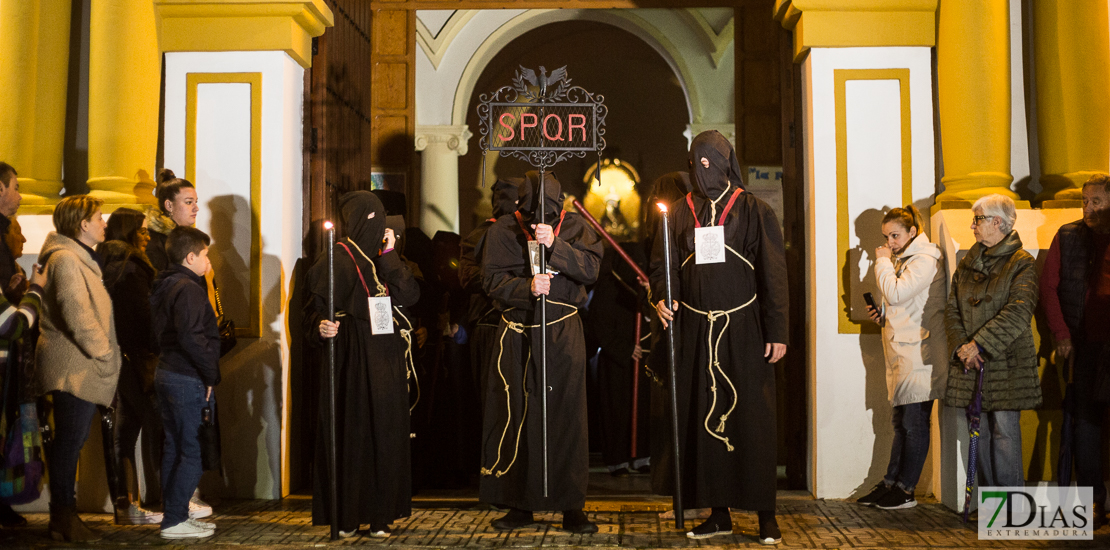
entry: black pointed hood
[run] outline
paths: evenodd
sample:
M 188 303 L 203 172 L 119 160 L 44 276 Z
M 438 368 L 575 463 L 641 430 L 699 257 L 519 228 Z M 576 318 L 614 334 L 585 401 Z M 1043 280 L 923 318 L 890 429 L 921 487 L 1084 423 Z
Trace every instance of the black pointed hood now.
M 506 214 L 512 213 L 518 209 L 518 201 L 520 195 L 523 178 L 500 178 L 493 185 L 491 189 L 492 211 L 492 217 L 498 218 Z
M 361 248 L 364 253 L 371 257 L 377 256 L 380 252 L 386 226 L 386 214 L 384 206 L 378 197 L 369 191 L 354 191 L 343 195 L 339 201 L 340 219 L 347 236 Z
M 742 183 L 738 161 L 731 143 L 719 132 L 714 129 L 698 134 L 691 144 L 689 157 L 690 163 L 690 179 L 693 184 L 693 193 L 709 200 L 716 200 L 733 186 L 739 187 Z M 705 157 L 709 162 L 709 168 L 704 167 L 700 160 Z
M 538 200 L 539 180 L 539 172 L 531 171 L 527 173 L 520 191 L 519 210 L 524 221 L 528 223 L 538 223 L 539 216 L 538 209 L 540 201 Z M 546 172 L 544 179 L 544 186 L 545 196 L 542 201 L 544 207 L 545 221 L 550 224 L 557 219 L 562 211 L 563 197 L 560 184 L 552 173 Z

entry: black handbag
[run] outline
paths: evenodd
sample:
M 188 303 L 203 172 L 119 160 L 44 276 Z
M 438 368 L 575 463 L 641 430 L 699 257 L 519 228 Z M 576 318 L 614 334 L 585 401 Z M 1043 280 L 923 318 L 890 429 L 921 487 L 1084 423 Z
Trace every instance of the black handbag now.
M 237 340 L 235 333 L 236 328 L 233 319 L 225 318 L 218 288 L 213 281 L 215 298 L 217 311 L 216 310 L 220 344 L 220 357 L 222 358 L 236 346 Z
M 202 467 L 204 471 L 210 471 L 219 470 L 221 461 L 221 446 L 218 425 L 214 420 L 211 407 L 206 405 L 202 410 L 202 421 L 199 431 L 199 441 L 201 449 Z

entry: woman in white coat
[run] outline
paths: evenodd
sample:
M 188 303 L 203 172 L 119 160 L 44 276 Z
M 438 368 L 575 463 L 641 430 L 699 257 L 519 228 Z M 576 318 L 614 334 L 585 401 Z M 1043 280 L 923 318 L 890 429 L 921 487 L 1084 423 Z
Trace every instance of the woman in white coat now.
M 914 491 L 923 468 L 930 442 L 930 420 L 934 400 L 940 398 L 945 387 L 947 360 L 946 334 L 944 329 L 945 281 L 941 251 L 922 233 L 920 212 L 912 205 L 890 211 L 884 216 L 881 227 L 886 243 L 877 249 L 874 269 L 877 283 L 882 295 L 881 310 L 869 309 L 870 317 L 881 326 L 889 400 L 893 408 L 892 421 L 895 434 L 886 476 L 869 494 L 859 499 L 859 503 L 884 509 L 903 509 L 915 506 Z

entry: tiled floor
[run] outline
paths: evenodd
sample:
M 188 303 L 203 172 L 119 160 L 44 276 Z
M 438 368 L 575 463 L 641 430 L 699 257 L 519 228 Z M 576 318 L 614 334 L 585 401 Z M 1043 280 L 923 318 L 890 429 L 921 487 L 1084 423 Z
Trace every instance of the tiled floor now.
M 690 547 L 718 547 L 761 548 L 755 538 L 757 530 L 754 514 L 733 513 L 734 534 L 701 541 L 688 540 L 659 510 L 667 507 L 667 499 L 630 496 L 590 500 L 590 517 L 599 524 L 600 532 L 594 535 L 571 535 L 558 529 L 559 514 L 539 514 L 542 525 L 509 533 L 494 532 L 488 522 L 501 514 L 464 496 L 456 498 L 417 499 L 412 517 L 394 524 L 394 536 L 385 540 L 359 536 L 329 544 L 327 527 L 311 527 L 311 500 L 300 496 L 278 501 L 226 501 L 216 506 L 217 535 L 205 541 L 178 546 L 224 548 L 231 546 L 247 547 L 380 546 L 417 548 L 562 547 L 657 548 Z M 923 503 L 913 510 L 885 511 L 862 507 L 850 502 L 815 500 L 801 493 L 780 492 L 778 504 L 779 520 L 784 536 L 783 548 L 1043 548 L 1110 548 L 1110 528 L 1103 528 L 1092 541 L 1070 542 L 1036 541 L 978 541 L 974 525 L 964 526 L 958 517 L 937 503 Z M 164 545 L 156 526 L 116 527 L 110 524 L 110 515 L 84 515 L 85 520 L 106 534 L 104 541 L 81 547 L 106 548 Z M 0 548 L 43 548 L 60 546 L 46 538 L 47 514 L 30 514 L 28 528 L 0 532 Z M 697 521 L 687 520 L 687 529 Z

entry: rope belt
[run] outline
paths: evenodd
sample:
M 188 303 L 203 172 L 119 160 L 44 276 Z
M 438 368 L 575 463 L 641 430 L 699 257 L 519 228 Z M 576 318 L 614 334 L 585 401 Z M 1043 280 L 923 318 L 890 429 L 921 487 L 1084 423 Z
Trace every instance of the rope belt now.
M 406 379 L 412 379 L 416 389 L 416 398 L 410 407 L 410 415 L 420 400 L 421 395 L 420 386 L 414 363 L 414 358 L 412 352 L 412 335 L 413 330 L 411 321 L 402 313 L 398 307 L 394 306 L 393 309 L 405 322 L 409 328 L 405 329 L 399 328 L 398 332 L 406 343 L 405 357 L 406 359 Z M 400 324 L 395 317 L 394 321 L 400 328 Z M 415 438 L 415 435 L 410 436 Z
M 504 385 L 504 390 L 506 395 L 507 417 L 497 449 L 497 457 L 493 465 L 487 468 L 483 467 L 479 472 L 483 475 L 494 475 L 499 478 L 509 471 L 518 457 L 520 437 L 527 417 L 529 393 L 526 384 L 521 383 L 524 396 L 524 408 L 517 432 L 512 459 L 504 469 L 496 470 L 502 459 L 501 451 L 511 423 L 512 415 L 511 387 L 508 382 L 501 367 L 501 362 L 504 350 L 504 339 L 509 330 L 513 331 L 526 337 L 525 329 L 540 328 L 540 324 L 530 325 L 510 321 L 502 315 L 502 319 L 505 323 L 505 327 L 499 339 L 499 352 L 497 360 L 497 371 Z M 573 316 L 578 314 L 577 307 L 569 304 L 548 300 L 548 303 L 573 308 L 572 312 L 556 320 L 544 323 L 547 327 L 566 320 Z M 532 359 L 530 342 L 529 341 L 527 357 L 525 361 L 522 381 L 527 380 L 528 366 Z
M 737 252 L 730 246 L 729 247 L 726 243 L 725 248 L 734 254 L 746 264 L 754 271 L 754 265 L 747 259 L 743 256 Z M 682 263 L 680 266 L 680 269 L 685 267 L 689 260 L 694 257 L 696 253 L 691 253 Z
M 712 393 L 712 402 L 704 421 L 704 427 L 707 433 L 724 443 L 728 451 L 733 452 L 734 448 L 730 443 L 728 438 L 717 434 L 724 432 L 726 422 L 730 414 L 735 410 L 738 400 L 738 392 L 726 373 L 721 368 L 719 362 L 719 345 L 730 323 L 730 315 L 752 304 L 756 298 L 755 294 L 746 303 L 726 311 L 720 310 L 701 311 L 685 303 L 680 301 L 681 305 L 694 312 L 707 317 L 709 322 L 709 333 L 707 339 L 707 345 L 709 353 L 707 368 L 710 379 L 710 389 Z M 733 395 L 732 403 L 728 410 L 719 418 L 719 423 L 714 431 L 710 429 L 709 423 L 714 413 L 717 403 L 717 382 L 714 370 L 718 371 L 730 387 Z M 714 343 L 713 338 L 714 325 L 717 319 L 722 317 L 726 320 Z

